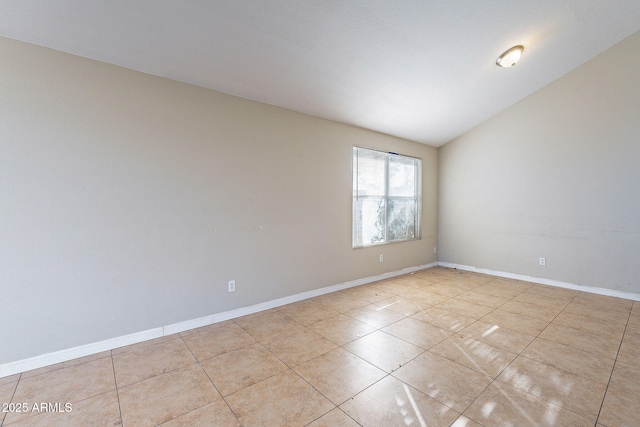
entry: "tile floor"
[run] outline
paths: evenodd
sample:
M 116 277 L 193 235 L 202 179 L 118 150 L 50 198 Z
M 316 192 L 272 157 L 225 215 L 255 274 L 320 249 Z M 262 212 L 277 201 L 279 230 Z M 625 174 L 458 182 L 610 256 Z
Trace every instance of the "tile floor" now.
M 640 302 L 636 302 L 438 267 L 306 300 L 256 314 L 0 379 L 0 403 L 28 403 L 29 411 L 0 413 L 1 426 L 269 426 L 351 427 L 356 426 L 594 426 L 640 426 Z M 42 402 L 71 403 L 72 412 L 32 412 L 32 404 Z

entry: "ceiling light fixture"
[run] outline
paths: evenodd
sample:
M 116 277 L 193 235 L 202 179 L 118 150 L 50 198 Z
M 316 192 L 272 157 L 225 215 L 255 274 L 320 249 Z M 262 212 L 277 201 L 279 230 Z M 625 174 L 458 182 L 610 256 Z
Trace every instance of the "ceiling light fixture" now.
M 520 59 L 524 48 L 522 45 L 517 45 L 507 50 L 499 56 L 496 61 L 496 65 L 506 68 L 511 67 L 516 65 Z

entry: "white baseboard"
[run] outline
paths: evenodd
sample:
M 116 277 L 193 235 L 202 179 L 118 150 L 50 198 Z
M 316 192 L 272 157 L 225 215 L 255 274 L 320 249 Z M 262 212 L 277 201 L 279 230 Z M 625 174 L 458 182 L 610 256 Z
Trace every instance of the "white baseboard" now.
M 34 369 L 40 368 L 132 344 L 208 325 L 277 307 L 333 292 L 354 287 L 436 266 L 437 262 L 423 265 L 412 267 L 333 285 L 249 306 L 165 326 L 75 347 L 0 365 L 0 378 Z
M 564 288 L 602 295 L 632 300 L 636 301 L 640 301 L 640 294 L 614 290 L 605 288 L 592 287 L 554 280 L 530 276 L 481 268 L 476 267 L 445 262 L 438 262 L 439 266 L 474 272 L 524 281 Z
M 98 353 L 120 347 L 156 338 L 163 336 L 163 331 L 161 327 L 147 330 L 84 345 L 54 352 L 0 365 L 0 378 L 18 373 L 51 365 Z

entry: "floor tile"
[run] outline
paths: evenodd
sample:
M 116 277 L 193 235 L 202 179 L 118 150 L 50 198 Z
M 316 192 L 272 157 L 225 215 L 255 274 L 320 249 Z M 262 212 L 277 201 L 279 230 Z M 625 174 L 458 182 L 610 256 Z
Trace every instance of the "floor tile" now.
M 386 377 L 344 403 L 339 407 L 364 427 L 395 426 L 427 426 L 436 426 L 448 427 L 460 414 L 416 389 L 393 377 Z
M 121 425 L 120 410 L 116 390 L 92 397 L 75 403 L 70 406 L 68 412 L 63 402 L 59 411 L 45 412 L 35 415 L 33 412 L 30 417 L 11 424 L 12 427 L 47 427 L 58 426 L 71 427 L 102 426 L 117 426 Z
M 391 278 L 379 283 L 390 282 L 401 285 L 404 287 L 416 288 L 420 288 L 439 280 L 430 276 L 424 277 L 419 274 L 419 272 L 415 272 Z
M 372 303 L 394 296 L 394 294 L 381 290 L 376 287 L 369 285 L 361 285 L 347 290 L 348 294 L 354 297 L 367 302 Z
M 432 347 L 450 336 L 453 333 L 410 317 L 401 320 L 382 329 L 383 331 L 426 350 Z
M 515 359 L 517 355 L 490 345 L 459 334 L 455 334 L 429 350 L 429 352 L 433 353 L 474 370 L 492 378 L 496 377 Z
M 235 320 L 235 323 L 243 329 L 257 341 L 261 341 L 281 334 L 291 332 L 304 326 L 297 322 L 292 318 L 279 312 L 272 312 L 262 316 L 258 316 L 246 319 L 242 318 Z
M 623 338 L 623 342 L 626 343 L 640 346 L 640 329 L 631 328 L 627 327 L 624 334 Z
M 566 371 L 602 384 L 608 384 L 613 367 L 614 361 L 610 359 L 605 359 L 569 346 L 537 338 L 522 352 L 522 356 L 529 358 Z
M 226 400 L 229 405 L 240 421 L 242 425 L 255 427 L 292 426 L 290 427 L 304 426 L 336 407 L 321 394 L 291 370 L 288 370 L 266 380 L 228 396 Z
M 336 408 L 316 420 L 307 426 L 309 427 L 362 427 L 339 408 Z
M 631 364 L 640 367 L 640 345 L 623 342 L 620 348 L 620 351 L 617 360 L 627 364 Z
M 625 309 L 632 310 L 633 301 L 631 300 L 607 296 L 584 292 L 579 292 L 574 299 L 573 302 L 616 310 L 621 309 Z
M 474 276 L 464 275 L 460 275 L 441 281 L 436 285 L 442 285 L 453 288 L 461 289 L 467 291 L 471 290 L 481 285 L 490 281 L 486 276 L 480 280 L 476 279 Z
M 396 278 L 394 279 L 390 279 L 372 284 L 375 288 L 385 292 L 387 292 L 395 296 L 399 296 L 403 294 L 411 291 L 417 288 L 417 287 L 421 287 L 424 283 L 419 283 L 419 286 L 412 282 L 407 283 L 400 279 Z M 414 282 L 418 279 L 413 279 Z
M 553 323 L 559 325 L 565 326 L 580 330 L 606 338 L 621 341 L 625 328 L 625 324 L 608 323 L 596 318 L 568 312 L 562 312 L 554 319 Z
M 78 358 L 64 362 L 24 372 L 21 378 L 24 379 L 35 376 L 61 369 L 68 367 L 77 365 L 96 360 L 102 358 L 111 356 L 111 351 L 105 351 L 99 353 L 83 357 Z M 0 383 L 3 381 L 0 379 Z
M 561 309 L 557 308 L 546 307 L 534 304 L 530 304 L 522 301 L 518 301 L 514 300 L 509 301 L 500 307 L 500 310 L 506 311 L 527 317 L 547 322 L 550 322 L 560 313 Z
M 137 343 L 121 347 L 111 350 L 111 354 L 113 355 L 135 350 L 140 349 L 140 348 L 153 345 L 172 340 L 178 338 L 181 334 L 173 334 L 164 336 L 153 339 L 147 340 Z
M 474 288 L 478 286 L 489 282 L 495 280 L 495 276 L 488 275 L 479 273 L 468 272 L 461 276 L 456 278 L 457 283 L 462 283 L 467 284 L 470 288 Z
M 450 269 L 443 267 L 434 267 L 426 269 L 417 271 L 413 273 L 413 276 L 420 279 L 427 280 L 431 282 L 435 282 L 443 280 L 451 277 L 457 274 Z
M 451 427 L 484 427 L 467 417 L 463 415 L 459 417 L 451 424 Z
M 627 328 L 636 329 L 640 329 L 640 315 L 632 314 L 629 318 L 627 325 Z
M 202 361 L 215 356 L 250 345 L 257 341 L 235 324 L 234 324 L 182 337 L 184 341 L 193 353 L 197 360 Z
M 496 379 L 502 382 L 589 419 L 595 422 L 606 391 L 606 384 L 597 383 L 570 373 L 524 357 L 519 357 Z
M 31 404 L 38 402 L 54 402 L 73 403 L 114 390 L 116 386 L 111 358 L 101 358 L 96 360 L 45 373 L 40 375 L 24 379 L 19 382 L 13 398 L 13 402 L 25 402 Z M 25 417 L 30 414 L 8 413 L 4 423 L 9 423 Z
M 516 301 L 547 307 L 553 310 L 557 313 L 566 308 L 570 304 L 570 300 L 563 299 L 545 295 L 538 295 L 534 293 L 529 293 L 525 291 L 525 292 L 515 297 L 512 301 Z
M 18 383 L 17 384 L 17 380 L 13 382 L 7 382 L 0 385 L 0 405 L 4 404 L 8 404 L 12 402 L 12 398 Z M 0 424 L 1 426 L 6 415 L 6 412 L 0 412 Z M 0 410 L 3 409 L 1 406 Z M 16 376 L 19 377 L 19 375 Z
M 411 316 L 416 319 L 451 332 L 456 332 L 473 323 L 475 319 L 458 314 L 454 312 L 435 307 L 433 307 Z
M 401 314 L 405 316 L 410 316 L 429 307 L 428 305 L 421 304 L 417 302 L 410 299 L 404 298 L 400 296 L 396 296 L 380 301 L 376 302 L 375 305 Z
M 183 427 L 187 426 L 218 427 L 241 427 L 240 423 L 223 399 L 218 400 L 180 416 L 160 425 L 163 427 Z
M 409 292 L 402 295 L 403 298 L 413 301 L 421 306 L 425 309 L 429 307 L 434 306 L 451 298 L 451 297 L 429 291 L 428 288 L 420 288 Z
M 532 395 L 500 382 L 494 382 L 479 397 L 463 414 L 485 426 L 501 426 L 562 427 L 566 426 L 577 427 L 593 427 L 593 422 L 574 413 L 552 404 Z
M 314 298 L 312 300 L 340 313 L 344 313 L 370 304 L 369 302 L 355 298 L 352 295 L 344 294 L 329 294 Z
M 347 312 L 346 315 L 362 322 L 376 328 L 382 328 L 388 325 L 396 322 L 406 317 L 404 315 L 391 310 L 371 304 L 367 306 L 363 307 Z
M 539 335 L 541 338 L 570 346 L 604 358 L 615 359 L 620 345 L 619 341 L 613 340 L 576 329 L 552 323 Z
M 12 398 L 17 386 L 18 382 L 14 382 L 2 384 L 0 384 L 0 403 L 7 403 L 11 402 Z
M 579 302 L 571 302 L 565 309 L 566 312 L 578 314 L 595 318 L 608 322 L 626 325 L 629 316 L 630 310 L 629 308 L 620 308 L 602 307 L 595 305 L 586 305 Z
M 224 321 L 218 322 L 200 327 L 187 330 L 179 333 L 180 336 L 183 337 L 198 333 L 204 332 L 208 332 L 212 330 L 217 328 L 226 327 L 234 325 L 233 319 Z
M 492 308 L 496 308 L 502 305 L 507 302 L 511 298 L 496 296 L 474 290 L 463 293 L 455 298 L 460 299 L 480 305 L 485 306 Z
M 130 384 L 136 382 L 183 367 L 189 364 L 197 362 L 191 352 L 182 339 L 179 337 L 175 339 L 150 346 L 142 347 L 135 350 L 114 355 L 113 362 L 118 387 L 122 387 Z
M 413 360 L 393 373 L 393 376 L 453 409 L 462 413 L 486 387 L 491 383 L 492 379 L 480 373 L 448 360 L 440 356 L 427 352 Z
M 419 279 L 414 281 L 416 286 L 415 289 L 426 289 L 430 286 L 435 285 L 442 282 L 443 281 L 447 279 L 445 278 L 441 278 L 429 276 L 420 276 L 416 277 L 414 274 L 415 279 Z
M 220 398 L 219 394 L 205 373 L 199 365 L 195 364 L 182 369 L 151 378 L 122 388 L 118 391 L 123 422 L 124 426 L 155 426 L 199 408 Z
M 617 361 L 615 365 L 609 386 L 609 390 L 615 390 L 624 392 L 636 396 L 640 399 L 640 367 L 635 365 L 628 364 L 623 362 Z
M 600 415 L 598 419 L 599 425 L 603 425 L 609 427 L 631 427 L 640 425 L 640 407 L 638 404 L 638 396 L 632 395 L 621 391 L 609 389 L 606 394 Z
M 440 308 L 462 314 L 467 317 L 472 318 L 476 320 L 486 315 L 495 309 L 494 308 L 476 304 L 471 302 L 456 298 L 452 298 L 437 305 L 436 308 Z
M 292 318 L 297 322 L 305 326 L 308 326 L 319 321 L 325 320 L 325 319 L 339 315 L 339 313 L 321 304 L 308 301 L 303 301 L 296 303 L 287 305 L 279 308 L 279 311 Z
M 20 378 L 21 378 L 21 374 L 16 374 L 12 375 L 0 378 L 0 385 L 2 385 L 12 383 L 17 383 Z
M 450 278 L 449 280 L 430 285 L 424 289 L 430 292 L 443 295 L 451 298 L 459 295 L 469 290 L 468 288 L 456 286 L 454 281 Z
M 509 300 L 515 297 L 526 290 L 519 287 L 515 287 L 509 284 L 504 283 L 500 282 L 492 281 L 473 289 L 474 292 L 481 293 L 505 299 Z
M 389 373 L 397 369 L 426 350 L 381 331 L 376 331 L 372 333 L 347 344 L 343 348 L 358 356 L 366 361 L 383 370 Z
M 155 425 L 171 426 L 192 425 L 296 425 L 355 427 L 361 425 L 430 425 L 441 423 L 455 427 L 486 427 L 496 425 L 584 425 L 604 427 L 640 426 L 637 403 L 640 398 L 640 302 L 441 267 L 437 267 L 316 297 L 256 313 L 14 375 L 0 378 L 0 401 L 71 402 L 73 413 L 0 414 L 0 426 Z M 361 424 L 342 411 L 347 409 Z
M 490 276 L 494 278 L 488 283 L 501 283 L 506 284 L 510 286 L 524 290 L 530 289 L 532 287 L 537 285 L 536 283 L 528 281 L 511 278 L 496 276 Z
M 542 285 L 533 285 L 523 293 L 527 294 L 546 297 L 548 298 L 570 302 L 579 294 L 579 291 L 568 289 L 560 288 L 552 286 Z
M 481 321 L 494 324 L 495 325 L 529 335 L 537 336 L 548 324 L 548 322 L 527 317 L 514 313 L 502 310 L 499 308 L 480 319 Z
M 239 390 L 254 384 L 276 374 L 286 370 L 287 366 L 259 343 L 252 345 L 220 355 L 202 362 L 201 365 L 222 396 L 226 396 Z
M 280 335 L 262 342 L 263 345 L 276 356 L 290 367 L 297 365 L 334 349 L 338 346 L 337 345 L 308 328 L 304 328 L 287 334 Z
M 635 365 L 640 367 L 640 329 L 627 328 L 625 332 L 622 344 L 619 350 L 618 358 L 617 359 L 622 362 Z
M 376 328 L 352 318 L 344 315 L 339 315 L 314 324 L 309 327 L 312 330 L 338 345 L 343 345 L 367 334 L 373 332 Z
M 272 308 L 268 309 L 251 313 L 252 314 L 245 315 L 231 319 L 233 323 L 238 324 L 251 321 L 256 318 L 261 317 L 267 315 L 282 315 L 280 309 L 282 306 Z
M 342 348 L 339 348 L 330 352 L 297 366 L 293 369 L 308 382 L 336 405 L 340 404 L 352 397 L 385 376 L 385 372 Z
M 535 339 L 535 336 L 524 334 L 483 320 L 479 320 L 459 331 L 459 334 L 513 353 L 519 353 L 531 342 Z

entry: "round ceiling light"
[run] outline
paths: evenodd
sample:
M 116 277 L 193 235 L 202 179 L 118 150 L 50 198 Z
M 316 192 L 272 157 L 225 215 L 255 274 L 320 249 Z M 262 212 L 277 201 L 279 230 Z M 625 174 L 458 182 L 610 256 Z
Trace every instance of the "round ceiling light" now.
M 509 49 L 500 55 L 496 61 L 496 65 L 506 68 L 508 67 L 512 67 L 516 65 L 520 59 L 524 48 L 522 45 L 518 45 Z

